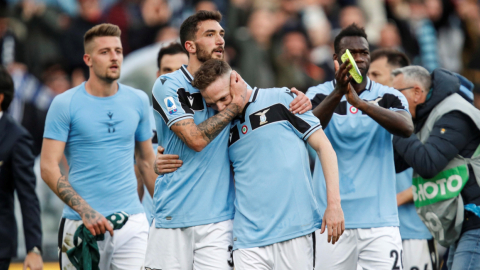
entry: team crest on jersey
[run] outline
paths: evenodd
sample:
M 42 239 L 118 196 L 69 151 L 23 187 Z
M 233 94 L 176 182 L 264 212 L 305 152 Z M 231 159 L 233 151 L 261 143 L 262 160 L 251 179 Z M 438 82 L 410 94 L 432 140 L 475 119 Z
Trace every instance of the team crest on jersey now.
M 248 131 L 248 127 L 245 125 L 243 125 L 241 130 L 243 134 L 246 134 Z
M 175 114 L 173 113 L 177 112 L 177 108 L 174 101 L 173 97 L 168 97 L 164 99 L 164 102 L 166 106 L 169 113 L 170 114 Z
M 352 106 L 351 106 L 349 110 L 350 110 L 350 113 L 355 114 L 359 111 L 358 110 L 356 107 Z
M 268 123 L 267 119 L 266 114 L 270 109 L 266 109 L 268 110 L 265 110 L 262 112 L 255 114 L 256 115 L 260 116 L 260 125 L 262 125 Z

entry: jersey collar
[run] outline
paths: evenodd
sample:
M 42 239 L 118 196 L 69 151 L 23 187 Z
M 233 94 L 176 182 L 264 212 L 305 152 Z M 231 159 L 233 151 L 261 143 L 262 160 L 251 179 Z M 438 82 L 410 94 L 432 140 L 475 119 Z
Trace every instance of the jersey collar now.
M 372 87 L 373 82 L 367 77 L 366 76 L 367 82 L 366 86 L 364 90 L 366 90 L 370 91 Z M 333 80 L 332 83 L 334 89 L 336 85 L 336 80 Z
M 188 82 L 191 83 L 192 83 L 193 79 L 193 77 L 189 72 L 186 65 L 182 65 L 180 69 Z
M 256 101 L 259 89 L 260 88 L 254 87 L 252 91 L 252 93 L 249 100 L 249 103 L 254 102 Z

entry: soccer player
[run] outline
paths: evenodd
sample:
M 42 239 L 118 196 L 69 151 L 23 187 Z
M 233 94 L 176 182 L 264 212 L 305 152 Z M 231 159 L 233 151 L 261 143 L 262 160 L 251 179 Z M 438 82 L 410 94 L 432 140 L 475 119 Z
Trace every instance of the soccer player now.
M 237 73 L 232 73 L 232 101 L 222 112 L 217 113 L 206 105 L 199 91 L 191 85 L 193 75 L 203 63 L 212 58 L 224 60 L 224 31 L 220 24 L 221 16 L 220 12 L 200 11 L 185 20 L 180 29 L 181 44 L 189 54 L 189 66 L 182 66 L 178 71 L 158 77 L 153 89 L 153 102 L 158 138 L 168 155 L 159 155 L 160 168 L 157 173 L 172 172 L 159 177 L 156 181 L 154 198 L 155 218 L 150 230 L 145 265 L 146 269 L 232 269 L 233 265 L 231 254 L 233 243 L 232 232 L 234 209 L 233 201 L 234 197 L 233 182 L 228 155 L 228 142 L 230 122 L 242 111 L 247 101 L 246 97 L 247 85 Z M 298 105 L 302 105 L 309 99 L 302 95 L 293 110 L 308 110 L 308 105 L 298 109 Z M 165 156 L 171 158 L 172 154 L 178 155 L 175 159 L 163 163 Z M 183 165 L 178 169 L 178 156 L 182 158 Z
M 105 234 L 105 239 L 97 243 L 100 256 L 99 269 L 140 269 L 144 262 L 148 231 L 148 223 L 138 196 L 132 156 L 135 154 L 137 165 L 144 179 L 149 180 L 152 187 L 156 176 L 152 168 L 155 157 L 151 142 L 151 131 L 149 121 L 149 103 L 147 95 L 143 92 L 118 83 L 123 56 L 120 38 L 121 32 L 117 26 L 109 24 L 100 24 L 87 31 L 84 37 L 85 54 L 83 59 L 91 72 L 88 81 L 57 96 L 52 103 L 47 115 L 41 159 L 41 169 L 42 177 L 49 186 L 66 204 L 59 230 L 59 256 L 61 269 L 75 269 L 65 252 L 73 247 L 73 236 L 82 222 L 93 236 Z M 115 231 L 105 217 L 120 212 L 128 213 L 128 221 L 116 224 L 123 224 L 122 228 Z M 70 168 L 68 175 L 61 175 L 58 165 L 64 151 Z
M 398 212 L 399 220 L 400 224 L 399 229 L 402 240 L 403 252 L 403 264 L 405 269 L 419 269 L 432 270 L 437 269 L 438 261 L 437 251 L 435 247 L 435 243 L 431 234 L 418 215 L 413 202 L 412 183 L 413 169 L 410 168 L 400 173 L 396 174 L 396 185 Z M 371 80 L 386 86 L 392 87 L 393 80 L 392 71 L 395 69 L 404 67 L 410 64 L 407 56 L 403 53 L 397 50 L 389 49 L 379 49 L 372 52 L 370 68 L 369 67 L 368 76 Z
M 294 98 L 294 94 L 287 88 L 257 89 L 247 90 L 248 103 L 240 116 L 235 119 L 230 129 L 229 140 L 229 157 L 235 173 L 235 215 L 233 229 L 235 269 L 314 269 L 314 231 L 321 227 L 323 233 L 326 224 L 328 230 L 328 241 L 336 242 L 344 230 L 343 213 L 341 209 L 338 182 L 338 170 L 335 152 L 324 133 L 318 120 L 310 111 L 302 115 L 295 115 L 288 110 L 288 105 Z M 207 105 L 221 113 L 232 101 L 230 93 L 230 74 L 232 70 L 226 62 L 212 59 L 203 64 L 196 73 L 192 85 L 199 89 Z M 312 182 L 305 140 L 316 151 L 323 165 L 327 188 L 328 205 L 321 225 L 321 216 L 312 189 Z
M 188 54 L 182 47 L 179 43 L 174 42 L 165 47 L 162 47 L 159 52 L 157 58 L 157 63 L 158 69 L 157 74 L 157 78 L 164 74 L 170 73 L 179 69 L 183 65 L 188 65 Z M 144 207 L 146 215 L 150 223 L 152 219 L 151 215 L 154 212 L 153 207 L 153 201 L 151 196 L 148 192 L 144 193 L 144 181 L 136 165 L 135 170 L 137 178 L 140 198 L 142 198 L 142 203 Z M 158 139 L 153 111 L 153 107 L 150 105 L 150 124 L 153 131 L 152 144 L 154 150 L 156 150 L 158 146 Z M 181 165 L 181 161 L 177 163 Z M 177 158 L 179 156 L 174 156 Z
M 334 40 L 335 53 L 333 56 L 336 69 L 335 80 L 310 88 L 306 95 L 311 98 L 314 107 L 313 114 L 318 117 L 338 157 L 340 188 L 346 230 L 336 245 L 328 245 L 324 235 L 318 235 L 317 248 L 317 269 L 355 269 L 358 264 L 365 269 L 388 270 L 401 268 L 402 245 L 399 230 L 395 185 L 395 170 L 393 156 L 392 135 L 409 136 L 413 130 L 413 125 L 405 97 L 395 89 L 373 82 L 366 76 L 369 68 L 370 60 L 369 46 L 364 29 L 352 24 L 341 31 Z M 314 189 L 317 193 L 320 209 L 326 209 L 327 205 L 325 194 L 326 190 L 321 164 L 317 159 L 314 174 Z M 341 62 L 340 58 L 345 52 L 349 49 L 364 79 L 361 83 L 355 83 L 348 72 L 352 65 L 349 61 Z

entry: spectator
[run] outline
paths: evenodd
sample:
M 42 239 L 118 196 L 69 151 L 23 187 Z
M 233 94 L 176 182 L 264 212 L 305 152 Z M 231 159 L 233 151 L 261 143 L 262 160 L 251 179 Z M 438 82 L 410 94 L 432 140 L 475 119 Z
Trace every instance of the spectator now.
M 443 246 L 450 246 L 447 264 L 449 270 L 471 270 L 480 268 L 480 261 L 473 258 L 480 256 L 480 252 L 476 247 L 480 239 L 480 187 L 478 183 L 480 179 L 480 149 L 480 112 L 458 94 L 460 85 L 458 78 L 455 74 L 442 69 L 437 69 L 431 74 L 424 68 L 417 66 L 411 66 L 394 70 L 393 87 L 402 90 L 408 101 L 415 128 L 415 134 L 408 138 L 400 138 L 394 135 L 394 145 L 397 155 L 395 164 L 398 172 L 411 166 L 414 172 L 413 179 L 413 199 L 417 208 L 417 212 L 436 240 Z M 457 209 L 464 204 L 466 209 Z M 457 182 L 454 187 L 452 182 Z
M 270 87 L 275 80 L 275 73 L 274 73 L 271 47 L 272 37 L 276 30 L 275 17 L 271 11 L 262 9 L 253 12 L 249 19 L 248 25 L 248 29 L 238 29 L 235 34 L 236 40 L 234 45 L 237 49 L 238 56 L 236 60 L 236 64 L 245 81 L 252 85 L 256 85 L 258 87 Z
M 57 59 L 62 56 L 61 52 L 60 41 L 63 34 L 70 22 L 70 18 L 60 10 L 36 1 L 28 0 L 21 0 L 14 8 L 13 16 L 18 22 L 22 22 L 26 32 L 22 40 L 24 47 L 25 62 L 28 67 L 29 72 L 39 78 L 42 72 L 42 64 L 51 59 Z
M 72 81 L 76 82 L 84 82 L 88 76 L 88 68 L 84 65 L 83 58 L 84 53 L 83 38 L 84 33 L 97 24 L 102 23 L 102 12 L 99 0 L 77 0 L 79 7 L 79 16 L 72 18 L 72 22 L 66 31 L 62 41 L 62 48 L 70 70 L 72 73 Z
M 8 13 L 7 6 L 5 2 L 1 1 L 0 4 L 0 64 L 10 69 L 12 65 L 19 62 L 24 63 L 25 62 L 24 55 L 24 49 L 21 43 L 10 28 L 9 25 L 10 20 L 8 17 Z
M 39 201 L 35 192 L 36 179 L 33 170 L 34 160 L 34 156 L 32 152 L 32 141 L 31 137 L 26 130 L 22 127 L 6 112 L 13 98 L 14 92 L 14 87 L 12 79 L 4 67 L 0 67 L 0 187 L 0 225 L 0 270 L 8 270 L 11 258 L 16 256 L 17 252 L 17 227 L 14 214 L 14 193 L 16 192 L 21 205 L 22 213 L 22 218 L 25 236 L 27 255 L 24 262 L 24 269 L 39 270 L 43 268 L 43 263 L 41 255 L 41 246 L 42 238 Z
M 164 27 L 159 32 L 157 36 L 158 37 L 157 42 L 149 46 L 142 48 L 131 53 L 125 58 L 122 69 L 122 75 L 120 79 L 120 82 L 125 84 L 145 91 L 149 97 L 151 97 L 151 93 L 156 77 L 157 67 L 157 58 L 153 56 L 157 55 L 160 49 L 174 41 L 178 40 L 178 29 L 171 27 Z
M 379 48 L 387 48 L 399 50 L 403 51 L 402 45 L 401 42 L 402 41 L 399 33 L 398 29 L 394 23 L 388 23 L 383 26 L 383 27 L 380 32 L 380 39 L 378 45 Z
M 283 38 L 283 52 L 276 60 L 275 65 L 277 81 L 275 85 L 280 86 L 285 86 L 289 88 L 294 87 L 303 92 L 305 92 L 311 86 L 320 83 L 324 78 L 324 74 L 323 70 L 311 62 L 309 58 L 309 51 L 307 38 L 301 31 L 292 31 L 285 34 Z

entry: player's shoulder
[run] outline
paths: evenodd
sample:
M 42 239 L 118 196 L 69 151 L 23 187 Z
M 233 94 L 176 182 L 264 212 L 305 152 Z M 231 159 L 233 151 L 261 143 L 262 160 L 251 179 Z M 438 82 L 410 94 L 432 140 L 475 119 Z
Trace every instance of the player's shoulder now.
M 284 102 L 289 99 L 293 99 L 295 96 L 290 90 L 290 89 L 286 87 L 264 88 L 259 88 L 255 87 L 252 91 L 252 101 L 254 101 L 258 100 L 261 102 L 276 103 L 280 102 Z
M 312 99 L 318 94 L 323 94 L 327 95 L 331 93 L 334 89 L 335 85 L 335 81 L 328 81 L 321 84 L 308 88 L 306 94 L 308 98 Z
M 64 92 L 55 96 L 52 102 L 52 105 L 57 106 L 69 106 L 74 96 L 75 96 L 81 93 L 85 87 L 85 83 L 82 83 L 82 84 L 67 90 Z
M 155 92 L 160 91 L 164 93 L 168 92 L 169 90 L 172 91 L 176 92 L 179 88 L 187 88 L 189 84 L 185 76 L 180 69 L 171 73 L 165 74 L 164 74 L 158 77 L 155 82 L 153 87 L 154 91 Z
M 402 95 L 401 92 L 396 89 L 392 87 L 386 86 L 376 82 L 369 80 L 370 84 L 370 90 L 380 96 L 382 96 L 386 94 L 391 94 L 397 96 Z M 368 84 L 367 87 L 368 89 Z

